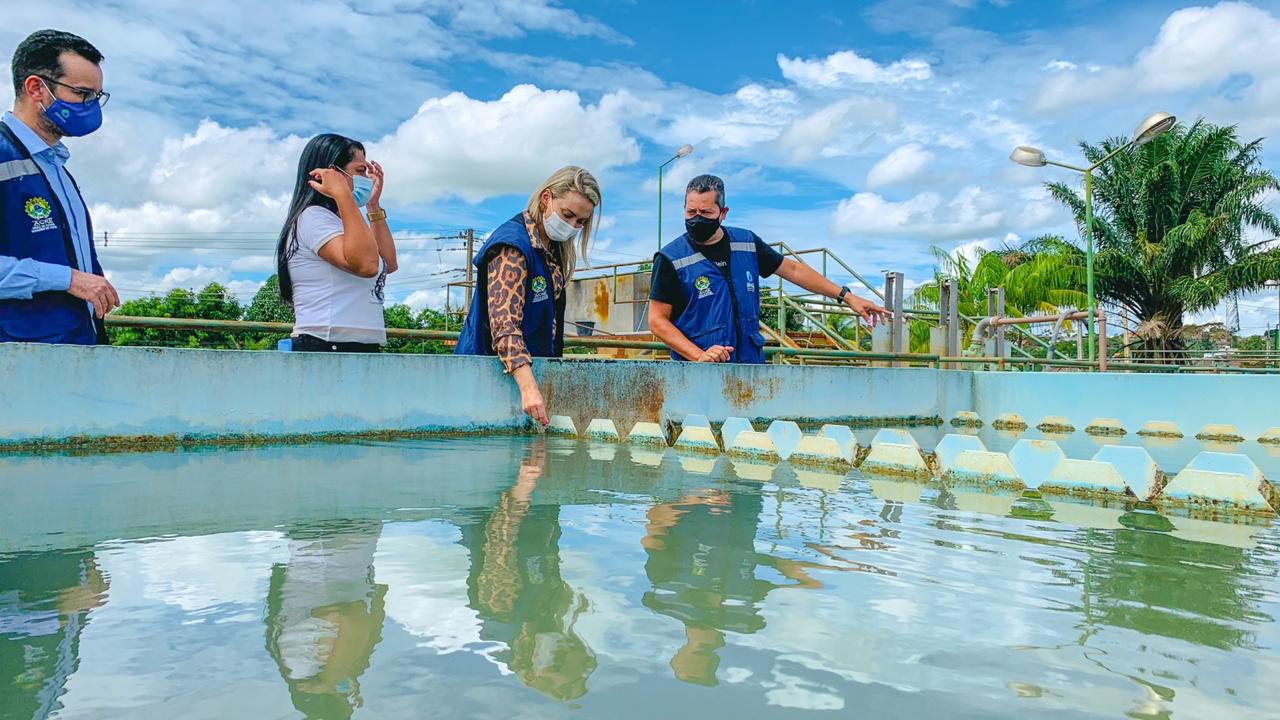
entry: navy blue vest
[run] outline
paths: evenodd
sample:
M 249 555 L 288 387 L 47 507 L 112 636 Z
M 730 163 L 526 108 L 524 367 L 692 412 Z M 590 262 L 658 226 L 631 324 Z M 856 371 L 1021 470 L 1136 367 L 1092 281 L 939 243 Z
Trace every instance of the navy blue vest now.
M 524 286 L 524 315 L 521 328 L 526 348 L 533 357 L 559 357 L 563 355 L 564 342 L 561 329 L 563 325 L 564 300 L 555 300 L 552 276 L 543 252 L 534 249 L 523 220 L 523 214 L 519 214 L 494 230 L 482 248 L 473 258 L 477 281 L 465 322 L 455 350 L 457 355 L 495 355 L 489 321 L 487 270 L 485 263 L 491 249 L 500 246 L 514 247 L 524 255 L 528 271 Z
M 90 242 L 92 269 L 78 268 L 68 216 L 46 177 L 8 126 L 0 121 L 0 255 L 61 265 L 102 275 L 95 250 Z M 95 344 L 106 339 L 103 329 L 90 313 L 86 302 L 65 292 L 39 292 L 30 299 L 0 300 L 0 342 L 33 342 L 75 344 Z M 90 221 L 89 232 L 92 238 L 92 226 Z
M 759 269 L 754 237 L 750 231 L 729 227 L 722 227 L 726 235 L 720 242 L 730 242 L 729 266 L 726 274 L 694 247 L 686 234 L 671 242 L 659 252 L 672 263 L 684 288 L 688 302 L 683 312 L 673 324 L 693 343 L 704 350 L 714 345 L 733 346 L 730 362 L 749 364 L 765 363 L 764 339 L 759 330 Z M 686 359 L 673 351 L 670 356 L 675 360 Z

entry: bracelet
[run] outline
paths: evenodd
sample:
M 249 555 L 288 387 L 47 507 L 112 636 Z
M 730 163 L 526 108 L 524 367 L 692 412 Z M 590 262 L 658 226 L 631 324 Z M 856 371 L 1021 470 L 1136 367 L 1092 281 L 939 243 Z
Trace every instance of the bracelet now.
M 846 295 L 850 292 L 849 288 L 846 286 L 842 287 L 836 299 L 838 302 L 843 302 Z
M 387 217 L 387 214 L 385 210 L 381 210 L 377 211 L 368 213 L 368 218 L 369 222 L 385 221 Z

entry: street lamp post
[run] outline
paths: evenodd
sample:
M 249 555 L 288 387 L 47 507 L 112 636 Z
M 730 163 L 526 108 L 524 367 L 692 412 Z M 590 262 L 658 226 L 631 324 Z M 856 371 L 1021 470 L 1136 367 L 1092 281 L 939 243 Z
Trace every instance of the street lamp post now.
M 1085 213 L 1084 233 L 1086 246 L 1086 272 L 1087 294 L 1088 358 L 1091 362 L 1097 359 L 1096 353 L 1097 343 L 1095 326 L 1096 302 L 1094 287 L 1094 244 L 1093 221 L 1093 171 L 1126 150 L 1143 145 L 1173 127 L 1176 122 L 1176 117 L 1168 113 L 1158 112 L 1144 119 L 1136 128 L 1130 141 L 1116 149 L 1089 167 L 1085 168 L 1048 160 L 1042 151 L 1034 147 L 1018 146 L 1009 156 L 1013 162 L 1030 167 L 1056 166 L 1082 173 L 1084 177 Z
M 694 149 L 691 144 L 685 144 L 680 147 L 672 157 L 660 165 L 658 169 L 658 250 L 661 250 L 663 237 L 662 230 L 663 190 L 662 192 L 663 172 L 666 166 L 678 159 L 685 157 L 692 153 Z

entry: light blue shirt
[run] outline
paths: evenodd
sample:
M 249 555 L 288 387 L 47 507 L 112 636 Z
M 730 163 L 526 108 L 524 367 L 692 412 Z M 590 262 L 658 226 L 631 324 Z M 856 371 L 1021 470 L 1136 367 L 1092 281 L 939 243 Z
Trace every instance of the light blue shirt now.
M 51 147 L 21 120 L 7 111 L 0 120 L 6 124 L 26 149 L 47 180 L 66 214 L 76 254 L 77 267 L 84 272 L 92 272 L 89 227 L 86 207 L 71 178 L 64 167 L 71 153 L 61 141 Z M 0 299 L 29 299 L 33 293 L 48 291 L 67 291 L 71 282 L 71 267 L 6 256 L 0 256 Z

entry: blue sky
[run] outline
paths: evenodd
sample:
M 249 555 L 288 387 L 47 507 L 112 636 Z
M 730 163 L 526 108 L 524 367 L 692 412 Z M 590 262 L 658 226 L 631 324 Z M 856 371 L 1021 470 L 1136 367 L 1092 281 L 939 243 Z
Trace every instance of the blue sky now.
M 668 168 L 664 238 L 679 234 L 682 183 L 700 171 L 726 178 L 732 222 L 798 247 L 828 245 L 869 278 L 889 269 L 903 270 L 912 285 L 929 277 L 932 245 L 950 250 L 985 247 L 1050 232 L 1075 235 L 1066 213 L 1046 198 L 1040 183 L 1070 176 L 1015 166 L 1006 159 L 1014 144 L 1033 144 L 1068 162 L 1076 157 L 1075 141 L 1128 134 L 1140 119 L 1156 109 L 1238 125 L 1246 138 L 1274 135 L 1280 124 L 1280 2 L 1218 3 L 991 0 L 885 0 L 881 2 L 671 2 L 511 0 L 291 0 L 194 4 L 181 0 L 49 0 L 9 7 L 0 36 L 3 57 L 34 28 L 56 27 L 83 34 L 104 51 L 107 86 L 114 94 L 102 132 L 71 143 L 73 168 L 90 198 L 98 227 L 117 237 L 102 253 L 111 280 L 129 297 L 217 280 L 247 299 L 271 270 L 271 235 L 278 231 L 300 148 L 310 135 L 333 130 L 364 140 L 389 173 L 386 204 L 402 248 L 402 270 L 389 281 L 390 296 L 418 307 L 443 303 L 442 282 L 462 261 L 452 244 L 431 239 L 434 228 L 489 228 L 515 213 L 538 181 L 561 164 L 583 164 L 605 185 L 605 224 L 589 259 L 598 264 L 645 258 L 656 244 L 656 167 L 686 141 L 697 150 Z M 1245 297 L 1240 318 L 1245 333 L 1275 322 L 1275 297 Z M 1265 153 L 1272 168 L 1280 157 L 1278 142 Z

